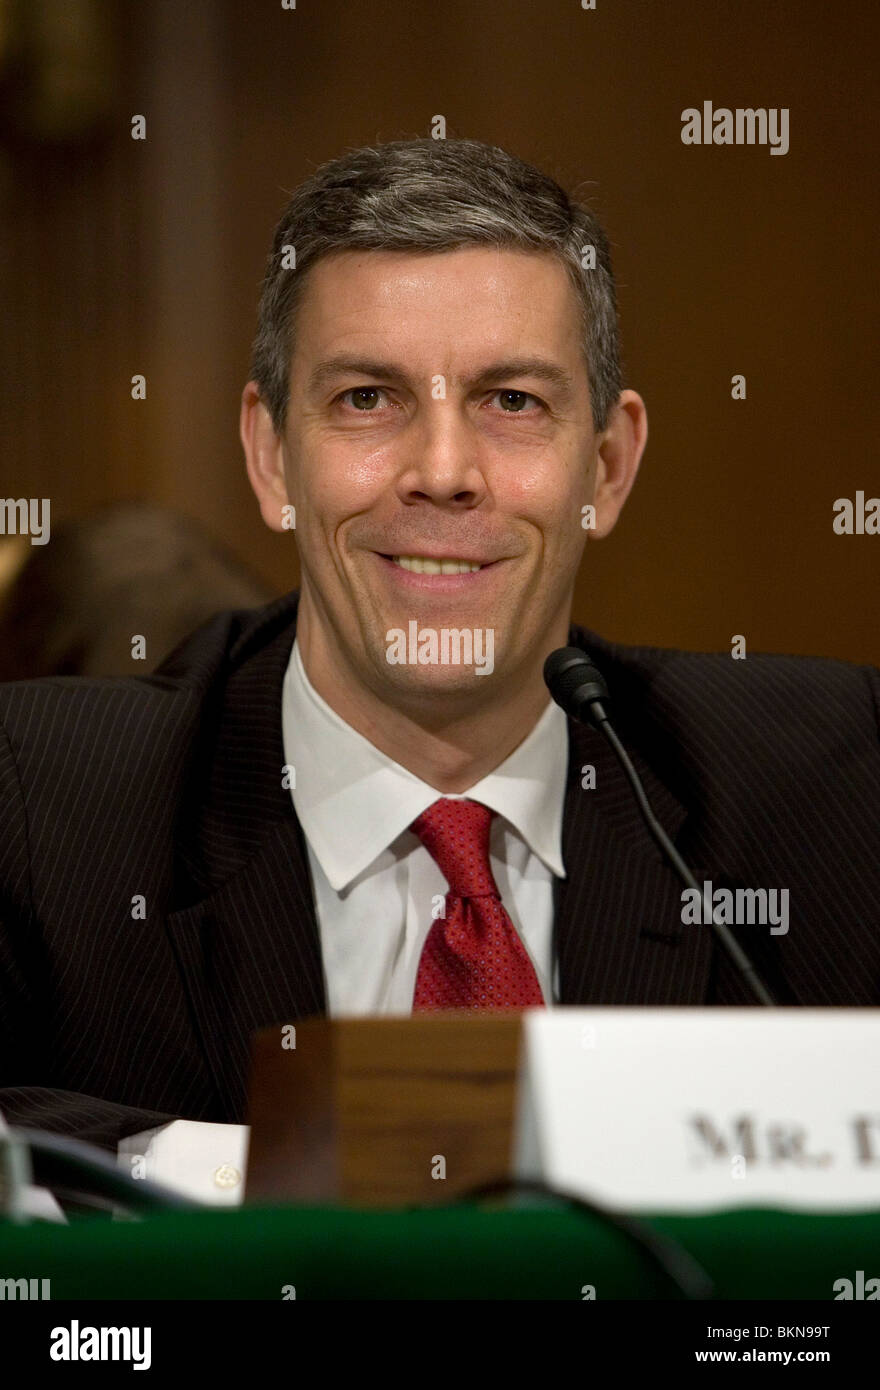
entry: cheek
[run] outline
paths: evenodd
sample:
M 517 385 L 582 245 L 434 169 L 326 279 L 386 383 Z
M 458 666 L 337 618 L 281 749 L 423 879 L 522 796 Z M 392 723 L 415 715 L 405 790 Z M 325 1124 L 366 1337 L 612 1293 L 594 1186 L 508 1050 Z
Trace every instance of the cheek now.
M 364 510 L 386 490 L 391 473 L 390 450 L 386 447 L 366 451 L 350 442 L 326 442 L 303 452 L 303 465 L 299 471 L 299 485 L 314 510 L 328 517 L 341 517 Z
M 495 495 L 498 506 L 508 512 L 519 515 L 540 529 L 550 542 L 554 536 L 563 537 L 573 527 L 577 527 L 582 505 L 588 499 L 589 481 L 587 469 L 573 463 L 561 464 L 558 458 L 541 463 L 533 463 L 509 469 L 498 475 Z

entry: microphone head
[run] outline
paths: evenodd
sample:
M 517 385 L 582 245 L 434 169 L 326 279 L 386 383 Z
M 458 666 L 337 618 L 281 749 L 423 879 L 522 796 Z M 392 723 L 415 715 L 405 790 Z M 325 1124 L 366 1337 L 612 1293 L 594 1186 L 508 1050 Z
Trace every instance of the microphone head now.
M 601 702 L 609 700 L 609 692 L 603 676 L 587 654 L 579 648 L 565 647 L 553 651 L 546 659 L 543 670 L 543 676 L 553 699 L 568 715 L 598 727 L 606 718 Z

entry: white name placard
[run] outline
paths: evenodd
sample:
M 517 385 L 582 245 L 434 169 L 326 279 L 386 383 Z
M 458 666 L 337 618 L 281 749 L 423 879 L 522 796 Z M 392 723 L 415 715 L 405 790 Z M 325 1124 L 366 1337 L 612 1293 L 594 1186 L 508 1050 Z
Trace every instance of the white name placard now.
M 530 1010 L 523 1017 L 523 1042 L 513 1171 L 618 1210 L 664 1212 L 757 1206 L 797 1209 L 880 1209 L 880 1009 L 617 1008 Z

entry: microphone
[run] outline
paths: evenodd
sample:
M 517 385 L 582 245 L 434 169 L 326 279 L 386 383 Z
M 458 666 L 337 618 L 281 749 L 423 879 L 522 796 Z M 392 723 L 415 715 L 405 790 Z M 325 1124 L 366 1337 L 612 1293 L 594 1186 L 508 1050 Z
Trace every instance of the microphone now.
M 543 670 L 544 679 L 555 702 L 569 715 L 601 732 L 612 747 L 631 785 L 644 820 L 654 839 L 685 885 L 703 897 L 699 885 L 652 811 L 639 776 L 610 722 L 604 706 L 609 700 L 608 688 L 602 674 L 587 655 L 579 648 L 565 647 L 553 651 L 546 659 Z M 762 981 L 749 958 L 726 924 L 715 921 L 714 910 L 710 921 L 716 936 L 761 1005 L 773 1006 L 776 1002 Z

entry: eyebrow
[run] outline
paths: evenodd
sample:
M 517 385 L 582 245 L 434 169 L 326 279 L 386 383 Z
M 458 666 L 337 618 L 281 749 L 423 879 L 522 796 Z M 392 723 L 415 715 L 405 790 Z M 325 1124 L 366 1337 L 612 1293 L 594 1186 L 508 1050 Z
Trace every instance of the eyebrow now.
M 574 379 L 559 365 L 546 359 L 534 357 L 515 357 L 494 362 L 468 377 L 458 379 L 467 388 L 485 386 L 518 377 L 531 377 L 539 379 L 554 387 L 563 399 L 569 400 L 574 392 Z M 409 385 L 411 379 L 405 371 L 392 363 L 377 361 L 349 355 L 339 355 L 319 363 L 310 374 L 307 387 L 309 394 L 314 394 L 331 381 L 345 375 L 379 378 L 398 385 Z

